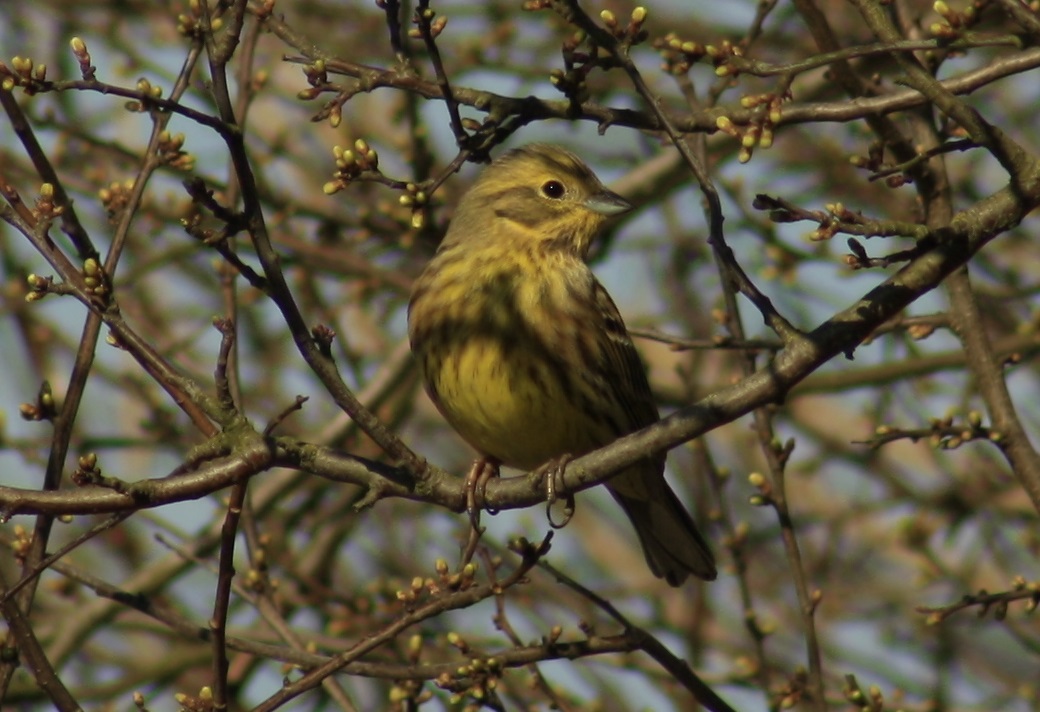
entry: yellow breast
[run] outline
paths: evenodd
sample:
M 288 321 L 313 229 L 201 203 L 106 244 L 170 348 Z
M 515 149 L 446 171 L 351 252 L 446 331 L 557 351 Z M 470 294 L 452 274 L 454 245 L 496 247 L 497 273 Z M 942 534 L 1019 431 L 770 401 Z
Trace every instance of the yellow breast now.
M 579 409 L 580 398 L 564 385 L 562 372 L 546 360 L 546 355 L 519 343 L 507 343 L 495 338 L 472 338 L 460 344 L 442 359 L 438 371 L 427 375 L 443 413 L 456 430 L 474 447 L 510 466 L 531 469 L 562 454 L 579 454 L 595 447 L 586 414 Z

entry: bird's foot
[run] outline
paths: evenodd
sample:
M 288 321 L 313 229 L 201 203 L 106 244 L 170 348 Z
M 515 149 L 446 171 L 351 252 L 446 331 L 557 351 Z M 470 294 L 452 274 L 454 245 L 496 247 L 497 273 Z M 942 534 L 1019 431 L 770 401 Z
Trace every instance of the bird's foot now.
M 495 514 L 496 510 L 486 507 L 486 488 L 488 480 L 499 476 L 499 462 L 492 458 L 484 457 L 475 461 L 467 474 L 465 479 L 466 499 L 466 507 L 473 529 L 479 529 L 480 515 L 481 510 L 486 508 L 490 514 Z
M 491 478 L 499 476 L 499 464 L 495 459 L 483 457 L 475 461 L 466 476 L 465 480 L 466 502 L 466 509 L 471 524 L 469 536 L 462 559 L 463 566 L 471 560 L 480 537 L 484 530 L 480 523 L 481 510 L 485 508 L 486 500 L 485 496 L 487 483 Z M 494 510 L 488 508 L 489 513 L 494 514 Z
M 560 529 L 567 525 L 573 516 L 575 509 L 575 500 L 572 493 L 563 493 L 565 503 L 564 510 L 564 519 L 558 523 L 553 519 L 552 508 L 559 498 L 559 494 L 563 487 L 563 477 L 568 463 L 574 458 L 569 454 L 565 454 L 541 466 L 537 472 L 545 478 L 547 508 L 546 513 L 550 526 L 555 529 Z

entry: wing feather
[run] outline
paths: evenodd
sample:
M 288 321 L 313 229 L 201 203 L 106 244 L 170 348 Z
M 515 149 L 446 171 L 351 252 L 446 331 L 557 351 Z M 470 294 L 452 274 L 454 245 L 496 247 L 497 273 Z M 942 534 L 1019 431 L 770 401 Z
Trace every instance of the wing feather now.
M 643 364 L 616 306 L 606 290 L 598 281 L 593 280 L 593 295 L 597 311 L 602 317 L 602 357 L 608 362 L 602 372 L 611 374 L 616 377 L 609 380 L 609 385 L 617 401 L 628 414 L 628 431 L 617 435 L 626 434 L 650 425 L 660 419 Z

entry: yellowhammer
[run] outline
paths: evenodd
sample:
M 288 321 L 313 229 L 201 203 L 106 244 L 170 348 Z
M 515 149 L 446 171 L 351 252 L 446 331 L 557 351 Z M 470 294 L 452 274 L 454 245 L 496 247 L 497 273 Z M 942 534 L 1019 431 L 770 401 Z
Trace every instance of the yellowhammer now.
M 659 420 L 641 361 L 613 301 L 585 263 L 590 244 L 607 218 L 630 209 L 630 204 L 606 188 L 580 159 L 558 146 L 534 144 L 509 152 L 490 165 L 463 198 L 437 254 L 414 285 L 409 306 L 409 334 L 429 395 L 447 420 L 480 454 L 504 465 L 530 470 L 565 455 L 580 456 Z M 712 553 L 663 475 L 665 456 L 648 454 L 647 459 L 612 478 L 606 485 L 633 523 L 651 571 L 675 587 L 692 574 L 711 581 L 717 575 Z

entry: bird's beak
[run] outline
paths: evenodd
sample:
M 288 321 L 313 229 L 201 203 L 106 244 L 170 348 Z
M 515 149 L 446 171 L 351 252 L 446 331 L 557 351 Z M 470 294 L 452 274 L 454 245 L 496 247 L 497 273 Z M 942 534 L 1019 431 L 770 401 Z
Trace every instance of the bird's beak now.
M 615 216 L 633 209 L 633 205 L 616 193 L 604 189 L 586 198 L 585 207 L 594 212 L 607 217 Z

